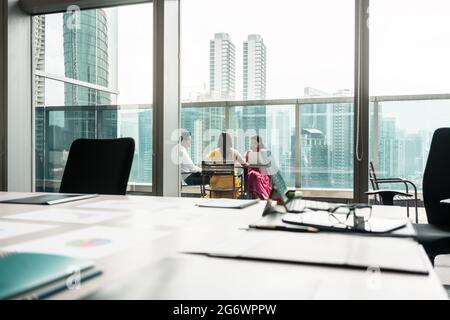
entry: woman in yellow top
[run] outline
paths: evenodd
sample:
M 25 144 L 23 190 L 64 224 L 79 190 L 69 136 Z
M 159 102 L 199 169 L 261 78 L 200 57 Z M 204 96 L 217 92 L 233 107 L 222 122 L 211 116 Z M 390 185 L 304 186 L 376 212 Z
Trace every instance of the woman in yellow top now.
M 245 166 L 246 162 L 238 150 L 234 149 L 232 146 L 232 138 L 230 134 L 226 133 L 222 133 L 219 138 L 218 147 L 210 152 L 207 157 L 209 161 L 219 161 L 234 162 L 235 165 L 238 164 Z M 211 176 L 210 183 L 211 189 L 229 189 L 233 188 L 233 176 Z M 239 195 L 239 190 L 241 186 L 241 182 L 239 178 L 235 177 L 235 193 L 226 191 L 222 192 L 216 191 L 211 193 L 211 198 L 238 198 L 240 194 Z

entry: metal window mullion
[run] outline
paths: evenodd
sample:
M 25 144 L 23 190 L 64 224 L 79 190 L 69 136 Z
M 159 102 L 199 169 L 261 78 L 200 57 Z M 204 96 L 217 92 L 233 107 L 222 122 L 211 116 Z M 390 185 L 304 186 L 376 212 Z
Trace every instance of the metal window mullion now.
M 152 194 L 159 196 L 180 196 L 180 169 L 171 157 L 175 147 L 178 151 L 178 140 L 174 141 L 171 136 L 180 125 L 179 78 L 180 15 L 179 16 L 180 4 L 178 0 L 154 0 L 153 5 L 153 48 L 154 52 L 153 59 L 153 147 Z
M 48 153 L 47 150 L 47 137 L 48 133 L 47 128 L 50 122 L 49 119 L 50 115 L 50 111 L 46 108 L 44 106 L 43 110 L 44 114 L 43 116 L 44 122 L 43 126 L 44 130 L 43 139 L 43 185 L 43 191 L 46 191 L 47 183 L 47 174 L 46 174 L 49 167 L 47 160 L 49 159 Z
M 8 1 L 2 1 L 0 4 L 0 191 L 7 191 L 7 139 L 8 134 L 7 111 L 7 61 L 8 49 L 7 45 L 8 33 L 8 21 L 7 17 L 8 7 Z
M 226 130 L 230 129 L 230 116 L 231 108 L 229 104 L 227 102 L 225 105 L 225 111 L 224 113 L 225 117 L 224 121 L 225 129 Z
M 301 104 L 297 103 L 295 106 L 295 141 L 296 145 L 295 152 L 295 187 L 297 188 L 301 188 Z
M 373 111 L 374 115 L 373 128 L 373 162 L 376 168 L 380 169 L 379 164 L 379 104 L 378 100 L 374 99 L 376 100 L 373 103 Z
M 99 119 L 98 112 L 99 114 L 99 109 L 97 105 L 95 105 L 94 119 L 95 123 L 95 133 L 94 137 L 95 139 L 99 139 L 99 129 L 101 126 Z
M 353 201 L 356 203 L 366 203 L 369 197 L 364 193 L 367 191 L 369 182 L 368 176 L 369 140 L 369 45 L 369 30 L 368 26 L 369 12 L 369 0 L 355 0 L 355 68 L 354 72 L 355 82 L 354 113 L 354 197 Z

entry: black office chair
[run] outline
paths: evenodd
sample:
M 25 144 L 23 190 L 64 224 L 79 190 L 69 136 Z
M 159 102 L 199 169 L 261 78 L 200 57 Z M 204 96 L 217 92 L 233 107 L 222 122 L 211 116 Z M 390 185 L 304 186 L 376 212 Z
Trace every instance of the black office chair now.
M 71 145 L 60 188 L 60 193 L 91 193 L 121 195 L 125 195 L 134 155 L 135 143 L 132 138 L 122 138 L 120 139 L 105 140 L 83 139 L 75 140 Z
M 424 203 L 428 220 L 428 224 L 420 224 L 415 226 L 418 236 L 418 240 L 424 247 L 429 257 L 433 264 L 436 256 L 440 254 L 450 254 L 450 206 L 439 202 L 450 197 L 450 128 L 442 128 L 435 131 L 433 137 L 427 162 L 423 178 L 423 191 Z

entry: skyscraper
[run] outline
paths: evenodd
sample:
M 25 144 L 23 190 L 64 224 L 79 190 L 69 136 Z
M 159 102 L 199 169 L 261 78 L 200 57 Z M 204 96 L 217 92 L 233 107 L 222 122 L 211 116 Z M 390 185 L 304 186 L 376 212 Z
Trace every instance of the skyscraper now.
M 301 148 L 303 157 L 301 160 L 301 186 L 304 186 L 308 188 L 320 188 L 329 187 L 329 147 L 326 140 L 326 137 L 321 130 L 304 128 L 302 129 L 301 144 Z
M 216 33 L 214 39 L 210 40 L 210 90 L 211 98 L 217 100 L 217 99 L 224 100 L 233 100 L 235 97 L 235 47 L 227 33 Z
M 351 189 L 353 186 L 353 175 L 354 137 L 354 124 L 353 105 L 349 103 L 336 103 L 332 105 L 331 141 L 331 184 L 332 188 L 345 189 Z
M 45 71 L 45 15 L 34 16 L 34 55 L 35 69 L 41 71 Z M 45 100 L 45 79 L 42 77 L 35 76 L 35 106 L 44 106 Z
M 261 100 L 266 98 L 266 47 L 261 36 L 256 34 L 250 34 L 243 45 L 243 100 Z M 266 106 L 252 106 L 243 108 L 243 126 L 242 128 L 247 135 L 259 134 L 261 130 L 265 130 L 267 126 L 266 121 Z M 249 141 L 247 138 L 246 148 L 248 148 Z
M 67 135 L 69 145 L 75 138 L 95 138 L 97 125 L 95 110 L 89 106 L 108 105 L 112 103 L 111 94 L 100 90 L 96 86 L 108 88 L 110 79 L 110 51 L 108 39 L 108 17 L 106 11 L 102 9 L 80 11 L 76 17 L 79 23 L 73 25 L 74 13 L 63 13 L 63 37 L 65 77 L 81 81 L 89 85 L 80 86 L 65 82 L 64 87 L 65 106 L 69 108 L 74 107 L 82 107 L 82 109 L 64 112 L 64 125 Z M 107 113 L 110 121 L 104 123 L 111 128 L 102 128 L 102 131 L 117 132 L 117 111 Z M 112 61 L 113 65 L 118 61 Z M 115 12 L 110 10 L 111 14 Z
M 35 108 L 35 161 L 36 183 L 36 190 L 43 191 L 44 169 L 44 161 L 45 157 L 44 152 L 44 110 L 41 108 Z M 34 27 L 34 61 L 36 70 L 45 71 L 45 16 L 43 15 L 33 17 Z M 35 75 L 34 82 L 34 103 L 36 107 L 43 107 L 45 103 L 45 79 Z
M 244 41 L 243 48 L 243 96 L 244 100 L 256 100 L 265 99 L 266 95 L 266 47 L 261 36 L 256 34 L 248 35 L 247 41 Z
M 109 78 L 110 68 L 109 64 L 108 31 L 108 19 L 105 11 L 100 9 L 81 11 L 79 14 L 79 27 L 73 26 L 70 23 L 73 13 L 65 13 L 63 26 L 65 77 L 78 80 L 107 88 L 109 85 Z M 83 106 L 106 105 L 110 104 L 111 100 L 111 94 L 97 90 L 93 88 L 77 86 L 70 84 L 65 84 L 65 106 Z
M 135 181 L 151 184 L 152 182 L 152 171 L 153 155 L 152 144 L 153 146 L 152 121 L 153 115 L 151 110 L 146 110 L 144 111 L 140 111 L 138 115 L 139 127 L 139 149 L 138 158 L 139 176 Z
M 396 134 L 396 119 L 393 117 L 381 117 L 379 125 L 379 142 L 378 147 L 379 157 L 378 155 L 379 163 L 379 175 L 386 177 L 397 177 L 398 171 L 398 162 L 397 160 L 399 155 L 398 148 L 399 139 L 400 140 Z

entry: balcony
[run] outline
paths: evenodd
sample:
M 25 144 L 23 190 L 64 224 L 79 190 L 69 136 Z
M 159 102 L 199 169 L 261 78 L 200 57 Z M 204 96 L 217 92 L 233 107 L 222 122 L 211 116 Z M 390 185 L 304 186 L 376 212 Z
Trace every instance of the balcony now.
M 353 198 L 353 141 L 354 121 L 352 97 L 318 98 L 270 100 L 191 102 L 182 104 L 182 127 L 190 131 L 194 140 L 189 151 L 194 162 L 201 163 L 211 149 L 216 147 L 218 133 L 228 129 L 233 133 L 235 147 L 242 153 L 249 148 L 249 138 L 256 133 L 260 134 L 265 144 L 272 152 L 273 158 L 290 186 L 298 188 L 308 197 L 349 199 Z M 36 146 L 36 175 L 35 188 L 39 191 L 57 191 L 71 142 L 78 138 L 112 138 L 130 136 L 136 140 L 136 151 L 130 179 L 130 192 L 150 192 L 152 177 L 152 105 L 128 105 L 123 106 L 55 107 L 36 107 Z M 420 191 L 422 177 L 432 133 L 437 127 L 450 126 L 450 94 L 437 95 L 385 96 L 371 96 L 370 125 L 370 158 L 374 163 L 380 177 L 403 177 L 416 183 Z M 431 110 L 443 116 L 437 120 L 423 110 Z

